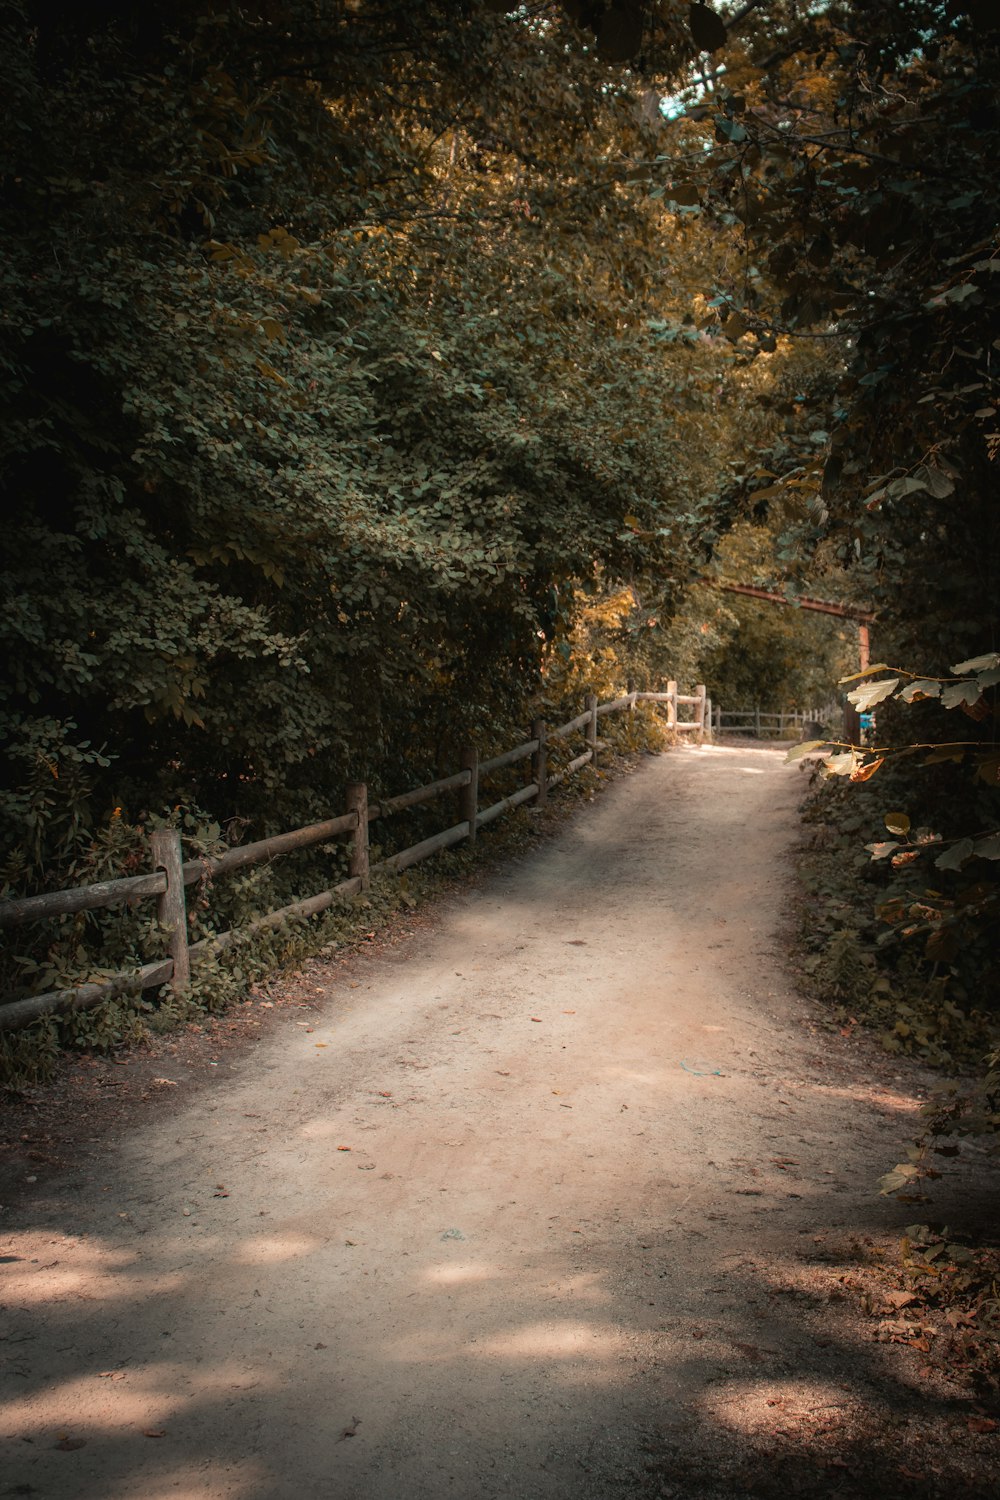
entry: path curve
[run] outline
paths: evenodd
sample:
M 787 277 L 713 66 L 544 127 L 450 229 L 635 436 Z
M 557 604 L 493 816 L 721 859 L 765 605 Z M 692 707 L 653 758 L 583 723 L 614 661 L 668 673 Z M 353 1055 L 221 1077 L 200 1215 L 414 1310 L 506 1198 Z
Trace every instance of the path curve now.
M 802 777 L 770 749 L 703 748 L 650 759 L 573 819 L 556 839 L 452 905 L 431 931 L 355 966 L 353 989 L 332 971 L 319 1017 L 284 1023 L 228 1080 L 124 1140 L 93 1182 L 57 1181 L 27 1229 L 3 1242 L 21 1260 L 4 1264 L 17 1368 L 3 1426 L 12 1493 L 90 1500 L 500 1500 L 599 1500 L 703 1492 L 772 1430 L 787 1393 L 841 1416 L 884 1398 L 887 1369 L 872 1349 L 861 1368 L 805 1262 L 838 1238 L 899 1222 L 900 1208 L 872 1198 L 872 1179 L 897 1157 L 914 1104 L 887 1064 L 881 1081 L 810 1024 L 779 959 Z

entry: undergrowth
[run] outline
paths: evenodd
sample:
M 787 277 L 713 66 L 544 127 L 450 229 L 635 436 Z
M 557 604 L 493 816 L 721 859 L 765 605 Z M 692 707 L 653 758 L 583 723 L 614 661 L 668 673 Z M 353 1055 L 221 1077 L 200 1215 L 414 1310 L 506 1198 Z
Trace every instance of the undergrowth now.
M 982 1416 L 972 1418 L 971 1431 L 996 1432 L 998 1423 L 984 1413 L 1000 1409 L 1000 1248 L 995 1244 L 971 1244 L 947 1227 L 916 1223 L 906 1228 L 893 1254 L 885 1255 L 879 1250 L 856 1250 L 872 1278 L 866 1287 L 858 1285 L 860 1310 L 878 1322 L 876 1337 L 882 1342 L 902 1344 L 924 1357 L 919 1373 L 926 1378 L 939 1370 L 964 1388 L 985 1408 Z
M 929 892 L 927 869 L 874 862 L 865 846 L 885 837 L 885 812 L 913 797 L 913 771 L 897 776 L 887 766 L 876 784 L 845 784 L 844 780 L 813 780 L 802 814 L 807 836 L 799 858 L 798 958 L 813 993 L 829 1006 L 831 1020 L 842 1028 L 873 1027 L 887 1053 L 913 1055 L 931 1066 L 951 1073 L 978 1061 L 998 1040 L 997 998 L 987 977 L 994 961 L 987 933 L 971 934 L 965 942 L 952 945 L 948 960 L 933 957 L 935 931 L 928 914 L 942 904 L 942 888 L 949 885 L 948 875 L 937 875 L 934 890 Z M 933 786 L 922 790 L 924 802 L 933 802 Z
M 803 809 L 807 838 L 799 863 L 798 959 L 816 997 L 829 1006 L 831 1022 L 847 1033 L 857 1025 L 873 1028 L 887 1053 L 911 1056 L 947 1075 L 922 1107 L 922 1127 L 902 1160 L 880 1179 L 881 1191 L 909 1202 L 927 1202 L 923 1182 L 940 1176 L 947 1159 L 959 1156 L 963 1136 L 996 1142 L 1000 1120 L 1000 1070 L 994 934 L 974 922 L 975 901 L 963 905 L 961 878 L 915 862 L 873 861 L 866 846 L 885 839 L 886 817 L 909 802 L 922 809 L 921 822 L 947 818 L 948 788 L 929 775 L 916 790 L 914 769 L 885 767 L 875 784 L 814 779 Z M 862 1310 L 882 1320 L 878 1337 L 907 1345 L 926 1356 L 926 1373 L 943 1370 L 995 1410 L 1000 1394 L 1000 1251 L 993 1243 L 965 1244 L 947 1230 L 914 1224 L 899 1242 L 898 1265 L 882 1267 L 895 1281 L 891 1291 L 862 1299 Z

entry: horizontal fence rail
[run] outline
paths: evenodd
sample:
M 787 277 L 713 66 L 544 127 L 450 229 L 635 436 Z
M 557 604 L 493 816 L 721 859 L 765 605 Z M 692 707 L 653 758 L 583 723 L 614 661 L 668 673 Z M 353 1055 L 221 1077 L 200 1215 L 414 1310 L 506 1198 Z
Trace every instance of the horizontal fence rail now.
M 600 716 L 629 711 L 641 700 L 665 708 L 669 730 L 711 738 L 713 708 L 703 684 L 691 695 L 680 695 L 673 680 L 664 692 L 630 692 L 603 705 L 590 694 L 583 712 L 560 726 L 549 727 L 540 719 L 531 726 L 531 738 L 512 749 L 480 762 L 474 746 L 463 752 L 463 769 L 424 786 L 369 804 L 366 784 L 352 782 L 345 791 L 346 812 L 330 819 L 229 850 L 218 857 L 184 861 L 179 830 L 161 829 L 150 834 L 151 873 L 25 898 L 0 901 L 0 930 L 50 918 L 156 898 L 157 919 L 167 934 L 167 956 L 131 972 L 0 1004 L 0 1031 L 18 1030 L 45 1016 L 88 1009 L 117 996 L 167 985 L 180 992 L 189 985 L 192 963 L 223 952 L 255 932 L 281 927 L 287 921 L 311 917 L 366 890 L 374 873 L 399 873 L 437 852 L 464 841 L 474 846 L 478 830 L 527 801 L 543 808 L 548 792 L 587 764 L 596 764 L 602 744 L 596 733 Z M 189 943 L 185 888 L 206 879 L 264 862 L 347 835 L 349 842 L 348 878 L 330 888 L 232 929 Z M 369 857 L 369 823 L 458 792 L 460 821 L 412 846 L 371 864 Z M 523 786 L 480 810 L 480 781 L 530 758 L 529 778 Z M 548 769 L 548 746 L 584 731 L 586 747 L 559 769 Z M 691 717 L 680 718 L 681 707 L 693 709 Z
M 758 705 L 748 709 L 724 710 L 716 705 L 712 722 L 712 731 L 714 736 L 733 735 L 751 736 L 755 738 L 786 738 L 799 736 L 807 724 L 821 725 L 831 720 L 835 722 L 842 716 L 842 708 L 836 704 L 829 704 L 821 707 L 779 711 L 764 711 Z

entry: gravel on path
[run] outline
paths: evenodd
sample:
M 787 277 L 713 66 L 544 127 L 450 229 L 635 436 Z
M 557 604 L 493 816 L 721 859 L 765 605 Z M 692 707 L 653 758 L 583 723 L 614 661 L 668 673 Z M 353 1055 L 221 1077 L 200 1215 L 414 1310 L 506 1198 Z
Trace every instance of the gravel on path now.
M 0 1494 L 79 1500 L 642 1500 L 665 1496 L 976 1494 L 996 1439 L 967 1437 L 967 1398 L 920 1375 L 920 1355 L 874 1339 L 843 1290 L 853 1246 L 897 1234 L 909 1211 L 875 1195 L 874 1179 L 901 1155 L 925 1079 L 864 1046 L 842 1044 L 795 993 L 783 957 L 802 776 L 772 749 L 691 747 L 649 761 L 581 811 L 555 839 L 449 904 L 432 928 L 354 965 L 352 985 L 337 966 L 313 968 L 319 1008 L 289 1014 L 215 1088 L 198 1090 L 109 1145 L 101 1160 L 51 1177 L 0 1235 L 5 1396 Z

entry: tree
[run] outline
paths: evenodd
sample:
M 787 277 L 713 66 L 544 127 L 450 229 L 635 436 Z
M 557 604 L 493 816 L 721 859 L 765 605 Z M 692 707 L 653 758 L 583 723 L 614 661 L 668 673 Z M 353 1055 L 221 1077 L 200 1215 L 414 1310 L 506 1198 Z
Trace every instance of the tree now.
M 3 37 L 8 117 L 3 143 L 5 493 L 10 513 L 3 705 L 10 787 L 1 805 L 8 877 L 22 888 L 59 880 L 87 827 L 184 802 L 266 832 L 326 813 L 348 774 L 378 781 L 432 770 L 448 735 L 491 734 L 525 713 L 546 655 L 570 638 L 580 582 L 686 579 L 712 521 L 701 501 L 712 442 L 703 422 L 730 346 L 693 337 L 662 261 L 667 228 L 685 248 L 678 211 L 625 181 L 660 129 L 637 105 L 635 81 L 612 67 L 558 6 L 507 14 L 493 5 L 440 3 L 408 10 L 376 3 L 192 4 L 13 7 Z

